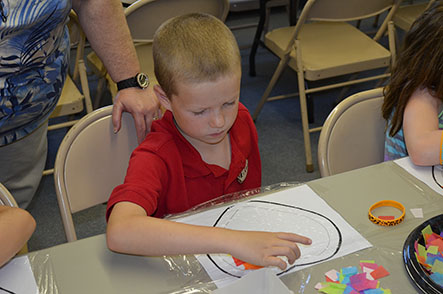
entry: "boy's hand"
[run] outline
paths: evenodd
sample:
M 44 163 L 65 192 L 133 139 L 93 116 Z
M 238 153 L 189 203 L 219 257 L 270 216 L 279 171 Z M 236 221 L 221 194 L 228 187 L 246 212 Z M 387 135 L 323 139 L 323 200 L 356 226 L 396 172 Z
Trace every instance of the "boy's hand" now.
M 279 233 L 267 232 L 245 231 L 232 231 L 234 239 L 231 254 L 237 258 L 254 265 L 263 266 L 276 266 L 283 270 L 286 268 L 286 262 L 278 256 L 287 256 L 289 264 L 295 263 L 293 262 L 300 257 L 300 251 L 296 243 L 309 245 L 313 242 L 309 238 L 295 234 L 278 232 Z

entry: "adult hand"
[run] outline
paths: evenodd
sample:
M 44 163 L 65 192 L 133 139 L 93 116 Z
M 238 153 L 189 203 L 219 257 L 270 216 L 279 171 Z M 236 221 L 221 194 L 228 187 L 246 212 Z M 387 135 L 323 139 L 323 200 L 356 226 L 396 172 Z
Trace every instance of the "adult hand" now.
M 121 126 L 121 117 L 123 111 L 129 112 L 133 116 L 139 145 L 143 141 L 145 137 L 150 130 L 153 119 L 154 120 L 161 117 L 161 113 L 158 100 L 151 86 L 146 89 L 140 89 L 133 87 L 124 89 L 118 92 L 114 100 L 114 103 L 112 115 L 112 119 L 115 133 L 119 131 Z
M 300 250 L 296 243 L 309 245 L 313 242 L 309 238 L 295 234 L 278 232 L 279 233 L 266 232 L 244 231 L 233 231 L 238 233 L 237 240 L 232 251 L 232 255 L 246 262 L 259 266 L 275 266 L 283 270 L 287 267 L 286 262 L 280 257 L 286 256 L 288 260 L 289 264 L 293 264 L 300 256 Z

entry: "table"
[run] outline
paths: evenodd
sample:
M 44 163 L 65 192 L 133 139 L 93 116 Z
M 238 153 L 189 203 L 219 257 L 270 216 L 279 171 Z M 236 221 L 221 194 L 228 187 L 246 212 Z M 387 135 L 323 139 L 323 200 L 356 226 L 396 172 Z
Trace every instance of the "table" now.
M 403 266 L 402 255 L 403 243 L 411 231 L 425 220 L 442 213 L 443 209 L 443 197 L 415 178 L 393 162 L 386 162 L 380 164 L 312 181 L 307 184 L 319 195 L 374 246 L 342 258 L 334 259 L 282 277 L 283 282 L 296 293 L 304 286 L 304 293 L 317 293 L 313 286 L 318 282 L 324 281 L 324 273 L 333 268 L 338 269 L 347 266 L 356 266 L 361 259 L 375 259 L 377 263 L 383 265 L 392 274 L 380 280 L 382 287 L 391 289 L 393 293 L 411 294 L 417 292 L 409 279 Z M 93 237 L 72 242 L 28 254 L 37 282 L 41 286 L 56 284 L 57 288 L 44 293 L 168 293 L 193 285 L 196 281 L 209 282 L 209 278 L 205 271 L 200 269 L 197 273 L 187 276 L 177 271 L 171 271 L 163 258 L 133 256 L 114 253 L 107 249 L 104 234 Z M 397 200 L 406 207 L 406 216 L 405 221 L 394 227 L 381 227 L 371 223 L 367 217 L 368 208 L 377 201 L 387 199 Z M 425 219 L 415 219 L 409 209 L 419 207 L 423 209 Z M 193 256 L 187 260 L 195 261 Z

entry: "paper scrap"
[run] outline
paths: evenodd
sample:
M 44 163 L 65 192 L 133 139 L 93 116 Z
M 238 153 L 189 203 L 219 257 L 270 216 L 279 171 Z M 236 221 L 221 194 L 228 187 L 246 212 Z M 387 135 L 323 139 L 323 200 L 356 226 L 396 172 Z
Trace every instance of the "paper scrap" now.
M 384 267 L 380 265 L 377 269 L 376 269 L 370 274 L 373 278 L 378 280 L 379 279 L 389 275 L 389 273 Z
M 331 281 L 337 281 L 339 280 L 338 276 L 339 278 L 339 272 L 333 269 L 329 271 L 325 274 Z
M 423 212 L 422 208 L 411 208 L 410 210 L 414 217 L 417 218 L 423 218 Z

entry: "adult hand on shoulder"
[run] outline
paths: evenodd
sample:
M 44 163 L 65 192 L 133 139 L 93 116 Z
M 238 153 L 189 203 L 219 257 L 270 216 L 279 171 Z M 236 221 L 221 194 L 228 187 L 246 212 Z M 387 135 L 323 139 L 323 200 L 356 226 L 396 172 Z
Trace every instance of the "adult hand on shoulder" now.
M 139 89 L 134 87 L 132 88 L 127 88 L 119 91 L 116 95 L 113 108 L 112 119 L 115 133 L 119 131 L 121 126 L 121 116 L 124 111 L 128 112 L 133 116 L 135 124 L 138 141 L 138 144 L 142 142 L 149 131 L 153 120 L 158 118 L 162 115 L 159 106 L 159 102 L 151 86 L 146 89 Z
M 259 266 L 276 266 L 283 270 L 286 268 L 286 263 L 280 256 L 286 256 L 290 264 L 294 263 L 300 256 L 300 251 L 297 245 L 298 242 L 305 245 L 309 245 L 313 242 L 309 238 L 295 234 L 278 232 L 274 233 L 270 232 L 240 231 L 235 231 L 239 233 L 236 237 L 236 241 L 233 250 L 232 255 L 246 262 Z

